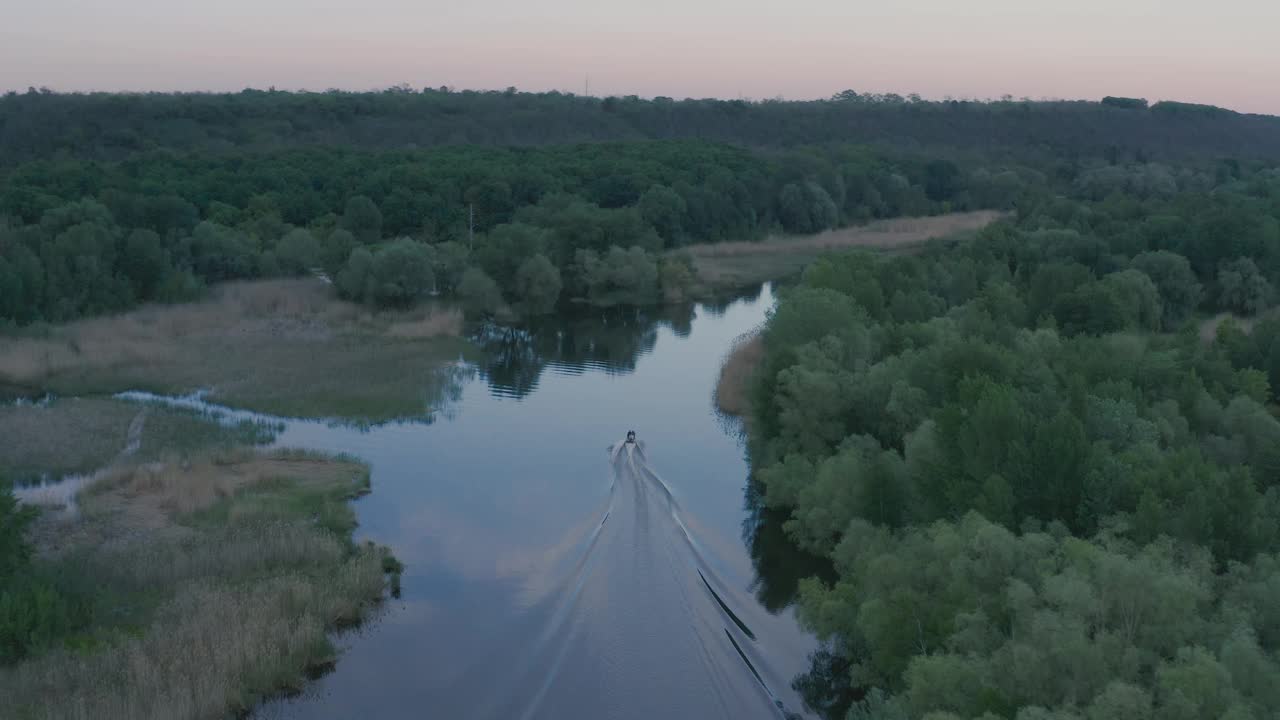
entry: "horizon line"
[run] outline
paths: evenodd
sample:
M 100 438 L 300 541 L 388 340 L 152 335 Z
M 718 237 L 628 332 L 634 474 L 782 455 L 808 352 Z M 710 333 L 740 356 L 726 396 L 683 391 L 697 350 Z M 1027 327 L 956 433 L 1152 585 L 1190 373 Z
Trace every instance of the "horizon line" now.
M 773 102 L 793 103 L 836 102 L 838 94 L 852 90 L 846 88 L 824 97 L 801 97 L 789 98 L 781 94 L 758 98 L 739 94 L 735 97 L 711 96 L 678 98 L 673 96 L 632 93 L 587 94 L 559 88 L 537 90 L 521 89 L 514 85 L 501 88 L 468 87 L 462 88 L 447 84 L 436 86 L 418 86 L 403 82 L 395 84 L 369 87 L 361 89 L 330 87 L 320 90 L 307 87 L 280 88 L 275 86 L 262 87 L 246 86 L 236 89 L 105 89 L 61 90 L 43 85 L 0 89 L 0 96 L 7 97 L 35 94 L 64 96 L 119 95 L 232 95 L 253 92 L 298 94 L 369 94 L 399 92 L 407 94 L 454 93 L 541 95 L 555 94 L 573 97 L 599 99 L 616 98 L 620 99 L 633 98 L 648 102 L 665 99 L 675 102 L 713 101 L 758 104 Z M 986 104 L 1011 103 L 1100 103 L 1107 98 L 1133 99 L 1148 102 L 1147 109 L 1160 103 L 1175 103 L 1216 109 L 1239 115 L 1278 118 L 1280 114 L 1243 111 L 1220 105 L 1167 98 L 1152 99 L 1144 97 L 1106 95 L 1100 98 L 1045 96 L 1034 97 L 1003 94 L 997 97 L 957 96 L 928 97 L 918 93 L 854 91 L 858 97 L 876 98 L 883 102 L 883 98 L 898 97 L 904 104 L 921 103 L 963 103 Z

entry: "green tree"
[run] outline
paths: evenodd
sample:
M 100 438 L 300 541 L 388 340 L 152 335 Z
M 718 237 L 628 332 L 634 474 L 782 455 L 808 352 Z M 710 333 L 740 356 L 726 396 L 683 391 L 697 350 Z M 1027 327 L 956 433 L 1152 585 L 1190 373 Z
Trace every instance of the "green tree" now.
M 795 233 L 812 233 L 834 227 L 840 218 L 837 206 L 825 189 L 815 182 L 807 181 L 802 183 L 790 183 L 783 187 L 778 197 L 778 215 L 785 230 Z
M 467 246 L 461 243 L 453 241 L 446 241 L 434 246 L 434 253 L 435 263 L 434 270 L 438 287 L 444 292 L 451 292 L 455 290 L 464 272 L 467 268 L 470 255 Z
M 136 297 L 140 299 L 151 299 L 156 297 L 156 292 L 166 273 L 170 269 L 168 257 L 160 238 L 153 230 L 137 229 L 130 233 L 126 240 L 122 259 L 123 271 L 128 278 Z
M 1163 317 L 1163 312 L 1159 290 L 1148 276 L 1137 270 L 1125 270 L 1107 275 L 1100 281 L 1117 298 L 1125 310 L 1125 326 L 1130 328 L 1153 331 L 1160 329 Z
M 381 211 L 371 198 L 363 195 L 358 195 L 350 198 L 347 202 L 340 223 L 341 228 L 352 233 L 359 243 L 369 244 L 377 242 L 381 239 L 383 220 Z
M 276 244 L 275 255 L 281 272 L 290 275 L 302 275 L 308 273 L 316 264 L 321 256 L 321 245 L 308 230 L 300 228 L 293 228 Z
M 1273 295 L 1272 287 L 1251 258 L 1237 258 L 1220 264 L 1218 272 L 1218 305 L 1223 309 L 1247 315 L 1256 314 L 1268 305 Z
M 559 298 L 562 286 L 559 272 L 545 256 L 536 254 L 524 261 L 517 271 L 515 284 L 516 294 L 525 312 L 532 314 L 545 314 L 553 310 Z
M 695 280 L 696 272 L 693 266 L 692 258 L 686 253 L 680 253 L 673 256 L 666 256 L 659 262 L 658 271 L 663 300 L 669 303 L 681 302 L 687 299 Z
M 20 505 L 13 495 L 7 482 L 0 478 L 0 588 L 5 586 L 27 567 L 31 556 L 31 548 L 26 537 L 27 529 L 36 516 L 34 509 Z
M 466 270 L 462 275 L 456 290 L 457 295 L 468 313 L 483 316 L 497 314 L 503 306 L 502 294 L 497 284 L 482 269 L 472 267 Z
M 338 228 L 327 234 L 321 244 L 319 260 L 326 272 L 331 278 L 335 278 L 345 265 L 358 244 L 355 236 L 350 231 Z
M 335 284 L 342 297 L 359 302 L 372 303 L 376 295 L 376 281 L 373 271 L 374 257 L 368 248 L 358 247 L 352 251 L 346 264 L 335 279 Z
M 1163 251 L 1143 252 L 1134 257 L 1131 265 L 1151 278 L 1159 290 L 1162 302 L 1162 326 L 1167 330 L 1175 328 L 1192 315 L 1200 304 L 1202 288 L 1186 258 L 1173 252 Z
M 600 304 L 641 304 L 651 302 L 658 296 L 658 276 L 657 265 L 652 256 L 641 247 L 633 247 L 627 250 L 614 246 L 602 257 L 591 250 L 578 250 L 572 270 L 578 285 L 589 299 Z
M 479 239 L 471 256 L 474 262 L 501 287 L 511 288 L 515 285 L 519 268 L 532 257 L 544 254 L 547 250 L 550 238 L 546 231 L 536 226 L 521 222 L 498 225 Z
M 670 187 L 663 185 L 652 185 L 640 198 L 638 206 L 642 219 L 653 227 L 663 239 L 666 246 L 671 247 L 682 244 L 683 236 L 683 219 L 687 211 L 687 206 L 684 199 Z
M 413 303 L 434 288 L 433 261 L 432 254 L 428 246 L 408 238 L 401 238 L 377 250 L 374 254 L 370 270 L 373 287 L 373 299 L 377 304 L 389 306 L 403 306 Z

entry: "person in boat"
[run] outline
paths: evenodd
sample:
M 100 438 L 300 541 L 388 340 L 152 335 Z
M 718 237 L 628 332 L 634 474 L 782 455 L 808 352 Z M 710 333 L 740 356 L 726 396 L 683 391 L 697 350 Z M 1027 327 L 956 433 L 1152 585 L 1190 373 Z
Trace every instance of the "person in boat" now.
M 643 447 L 638 442 L 634 429 L 627 432 L 625 439 L 622 443 L 613 443 L 607 449 L 613 459 L 617 459 L 625 449 L 629 457 L 632 450 L 643 452 Z

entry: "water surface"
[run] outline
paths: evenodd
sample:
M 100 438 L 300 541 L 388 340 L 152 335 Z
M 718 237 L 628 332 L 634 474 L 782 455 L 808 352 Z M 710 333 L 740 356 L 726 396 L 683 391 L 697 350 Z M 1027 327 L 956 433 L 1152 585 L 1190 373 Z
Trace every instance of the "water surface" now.
M 799 630 L 777 581 L 758 575 L 757 564 L 785 575 L 789 561 L 761 547 L 745 497 L 748 471 L 735 425 L 716 414 L 711 398 L 720 363 L 736 337 L 760 325 L 774 298 L 769 288 L 727 304 L 658 309 L 586 310 L 519 328 L 488 327 L 476 333 L 485 357 L 478 365 L 455 367 L 451 393 L 424 401 L 423 418 L 362 429 L 322 422 L 287 421 L 278 444 L 354 454 L 372 464 L 372 494 L 358 501 L 359 537 L 387 544 L 406 565 L 401 591 L 366 626 L 338 637 L 343 652 L 335 668 L 296 697 L 269 702 L 254 714 L 261 718 L 443 717 L 448 718 L 776 718 L 805 712 L 790 683 L 806 669 L 814 640 Z M 606 452 L 630 428 L 644 441 L 644 452 Z

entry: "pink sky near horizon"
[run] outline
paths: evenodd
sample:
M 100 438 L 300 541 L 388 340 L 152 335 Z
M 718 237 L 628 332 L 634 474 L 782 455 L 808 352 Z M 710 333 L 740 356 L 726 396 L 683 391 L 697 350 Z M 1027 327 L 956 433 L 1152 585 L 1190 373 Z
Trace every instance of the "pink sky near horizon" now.
M 293 89 L 374 89 L 406 82 L 415 87 L 448 85 L 460 88 L 582 91 L 589 74 L 592 94 L 688 97 L 816 98 L 850 87 L 861 92 L 918 93 L 928 98 L 995 98 L 1002 95 L 1091 99 L 1116 95 L 1210 103 L 1242 111 L 1280 114 L 1280 47 L 1273 36 L 1280 25 L 1280 3 L 1257 0 L 1075 0 L 1048 7 L 1040 0 L 910 0 L 872 3 L 859 0 L 806 0 L 778 1 L 654 0 L 626 5 L 599 0 L 476 0 L 468 4 L 435 0 L 367 0 L 360 4 L 334 0 L 231 0 L 199 5 L 180 0 L 48 0 L 20 4 L 0 15 L 0 91 L 45 85 L 56 90 L 236 90 L 246 87 Z

